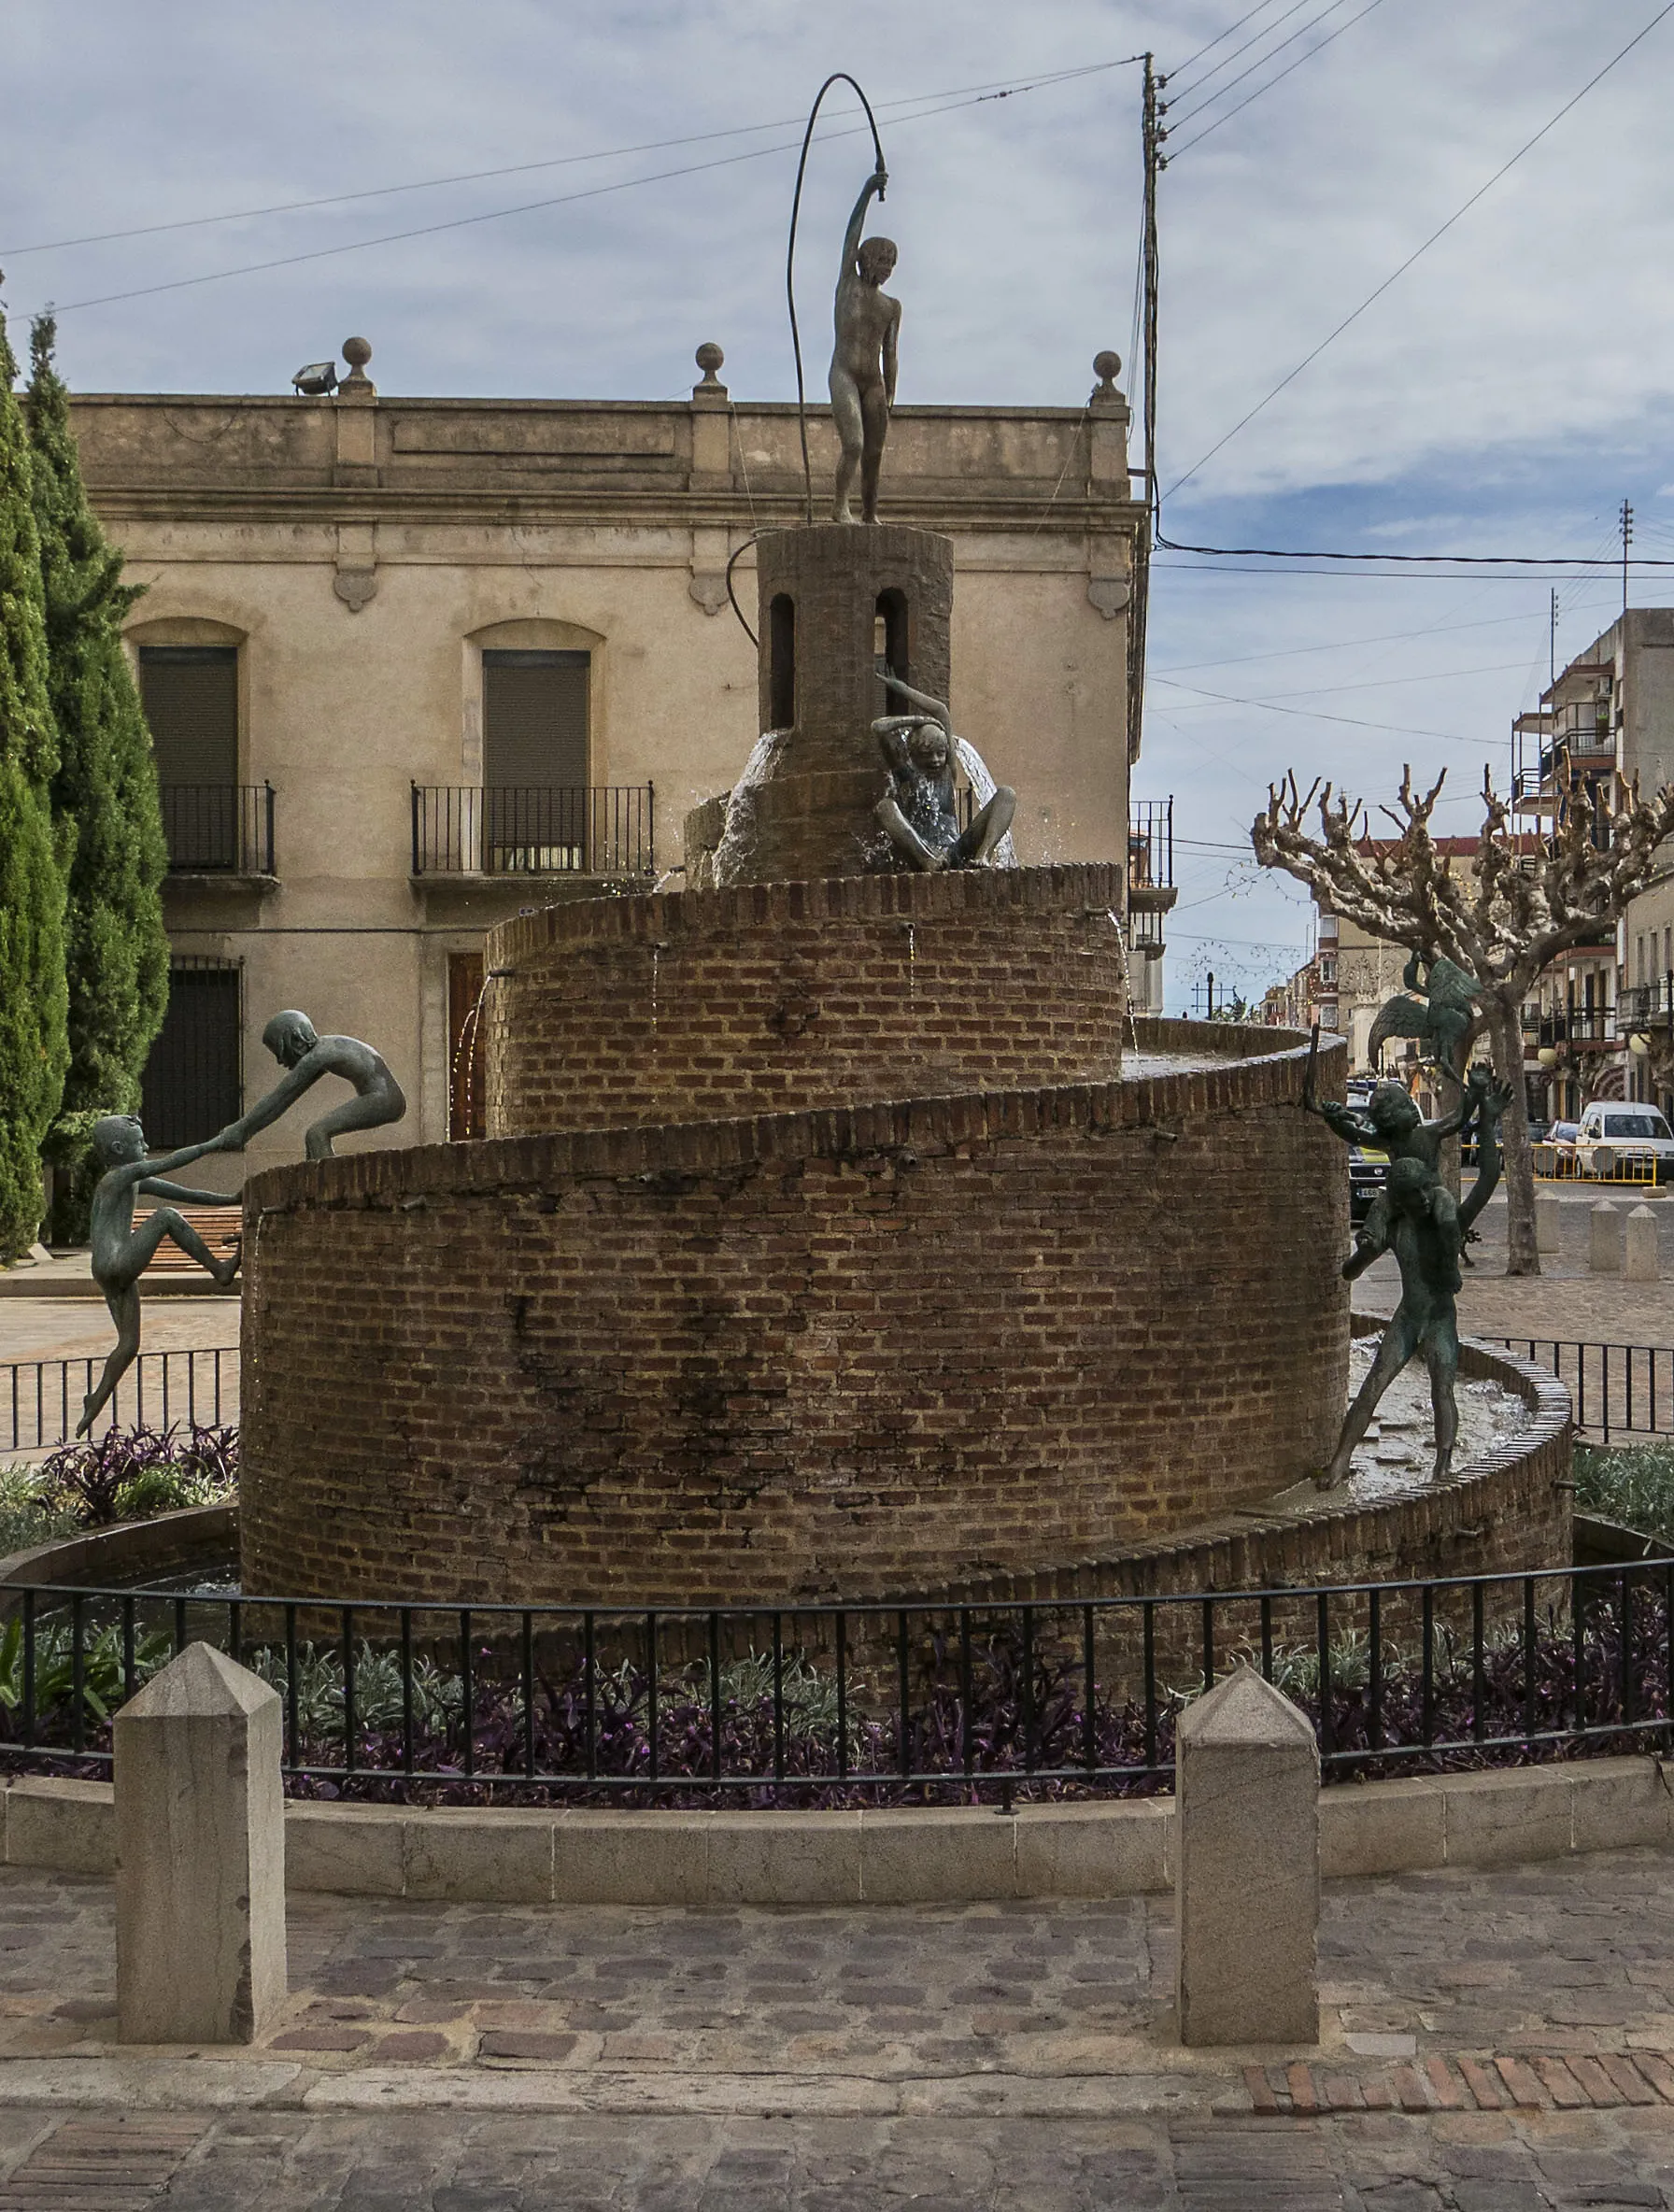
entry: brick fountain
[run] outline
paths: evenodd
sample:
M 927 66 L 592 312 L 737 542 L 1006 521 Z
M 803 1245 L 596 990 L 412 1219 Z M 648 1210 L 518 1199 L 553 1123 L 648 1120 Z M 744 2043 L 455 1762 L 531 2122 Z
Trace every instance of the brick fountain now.
M 920 691 L 950 697 L 951 544 L 925 531 L 863 525 L 787 531 L 759 544 L 761 729 L 746 778 L 688 822 L 688 889 L 568 903 L 505 924 L 488 940 L 488 1141 L 363 1154 L 265 1172 L 246 1192 L 244 1588 L 339 1597 L 660 1605 L 1080 1591 L 1109 1585 L 1114 1567 L 1266 1500 L 1328 1457 L 1344 1404 L 1346 1190 L 1340 1148 L 1298 1105 L 1306 1053 L 1281 1032 L 1129 1019 L 1124 995 L 1122 863 L 907 872 L 878 834 L 875 646 Z

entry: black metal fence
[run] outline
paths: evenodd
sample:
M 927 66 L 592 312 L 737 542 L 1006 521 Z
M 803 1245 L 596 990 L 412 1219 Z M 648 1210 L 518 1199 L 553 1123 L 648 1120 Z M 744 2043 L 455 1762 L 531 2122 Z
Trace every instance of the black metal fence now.
M 636 876 L 652 872 L 654 846 L 654 787 L 412 787 L 412 875 L 446 874 Z
M 164 1429 L 177 1422 L 220 1427 L 237 1419 L 240 1354 L 235 1347 L 140 1353 L 94 1425 L 95 1436 L 114 1427 L 145 1426 Z M 0 1454 L 50 1449 L 71 1439 L 84 1402 L 103 1370 L 103 1355 L 74 1359 L 24 1361 L 0 1365 Z
M 0 1765 L 98 1772 L 109 1760 L 108 1714 L 191 1639 L 211 1641 L 270 1680 L 283 1700 L 285 1772 L 295 1793 L 464 1801 L 532 1795 L 542 1802 L 785 1803 L 963 1802 L 1151 1792 L 1170 1781 L 1179 1713 L 1237 1663 L 1254 1664 L 1312 1717 L 1328 1778 L 1569 1756 L 1582 1749 L 1664 1748 L 1674 1722 L 1668 1624 L 1674 1609 L 1674 1561 L 1424 1581 L 1030 1604 L 680 1610 L 369 1604 L 40 1587 L 9 1591 L 0 1652 Z
M 1674 1435 L 1674 1348 L 1504 1337 L 1494 1340 L 1527 1361 L 1549 1369 L 1570 1392 L 1577 1429 L 1601 1441 L 1630 1435 Z M 141 1354 L 97 1425 L 167 1425 L 171 1419 L 219 1426 L 237 1418 L 239 1355 L 235 1347 Z M 67 1439 L 103 1361 L 91 1357 L 0 1364 L 0 1453 L 47 1448 Z
M 163 784 L 159 790 L 170 873 L 214 873 L 272 877 L 275 873 L 275 831 L 276 794 L 271 783 L 247 787 L 217 784 Z
M 1674 1433 L 1674 1348 L 1510 1337 L 1495 1340 L 1531 1364 L 1550 1368 L 1570 1393 L 1576 1427 L 1605 1443 L 1621 1435 L 1657 1435 Z

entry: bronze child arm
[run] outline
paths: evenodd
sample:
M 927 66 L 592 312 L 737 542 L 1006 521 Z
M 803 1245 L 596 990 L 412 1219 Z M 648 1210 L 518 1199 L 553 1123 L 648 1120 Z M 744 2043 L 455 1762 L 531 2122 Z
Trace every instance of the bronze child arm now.
M 881 200 L 887 183 L 887 173 L 880 161 L 874 171 L 866 180 L 854 206 L 844 236 L 840 279 L 852 274 L 859 248 L 867 209 L 874 194 Z
M 136 1185 L 139 1195 L 154 1196 L 176 1201 L 205 1205 L 224 1206 L 239 1203 L 237 1195 L 188 1187 L 157 1178 L 148 1176 Z

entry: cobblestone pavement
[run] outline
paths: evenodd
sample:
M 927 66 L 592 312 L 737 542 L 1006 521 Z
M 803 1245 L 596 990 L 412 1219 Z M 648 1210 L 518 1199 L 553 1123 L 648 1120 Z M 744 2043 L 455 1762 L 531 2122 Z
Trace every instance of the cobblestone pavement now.
M 103 1357 L 112 1342 L 113 1327 L 102 1299 L 0 1298 L 0 1362 Z M 150 1298 L 145 1305 L 143 1343 L 146 1352 L 238 1346 L 240 1302 L 233 1297 L 177 1297 Z
M 104 2117 L 21 2109 L 0 2112 L 0 2212 L 45 2212 L 48 2206 L 109 2212 L 157 2205 L 180 2212 L 1564 2212 L 1674 2205 L 1674 2114 L 1460 2117 L 1419 2120 L 1372 2115 L 1334 2122 L 1008 2120 L 980 2121 L 668 2118 L 571 2119 L 549 2115 L 319 2115 L 282 2110 Z
M 1589 1209 L 1605 1194 L 1595 1188 L 1582 1197 L 1563 1196 L 1564 1249 L 1543 1256 L 1540 1277 L 1508 1279 L 1505 1274 L 1505 1207 L 1493 1202 L 1482 1216 L 1482 1241 L 1471 1248 L 1472 1262 L 1457 1302 L 1463 1332 L 1492 1338 L 1511 1336 L 1674 1346 L 1674 1279 L 1653 1284 L 1633 1283 L 1617 1277 L 1593 1275 L 1586 1265 Z M 1375 1262 L 1353 1287 L 1355 1310 L 1387 1315 L 1399 1298 L 1399 1276 L 1392 1256 Z M 1658 1194 L 1653 1203 L 1658 1216 L 1665 1276 L 1674 1278 L 1674 1198 Z M 1625 1196 L 1611 1194 L 1618 1204 L 1628 1203 Z
M 1639 1850 L 1483 1873 L 1446 1871 L 1327 1885 L 1322 1935 L 1324 2035 L 1315 2051 L 1184 2052 L 1170 2040 L 1171 1917 L 1169 1899 L 952 1907 L 546 1910 L 300 1897 L 291 1900 L 291 2007 L 255 2052 L 143 2051 L 113 2044 L 111 1888 L 93 1879 L 0 1872 L 0 2207 L 185 2205 L 482 2212 L 500 2206 L 1031 2206 L 1376 2207 L 1384 2212 L 1506 2212 L 1547 2206 L 1674 2205 L 1674 1858 Z

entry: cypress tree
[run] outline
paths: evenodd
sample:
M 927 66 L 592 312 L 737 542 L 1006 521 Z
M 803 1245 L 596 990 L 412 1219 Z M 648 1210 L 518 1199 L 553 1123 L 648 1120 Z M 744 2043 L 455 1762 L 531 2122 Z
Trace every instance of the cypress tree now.
M 40 1146 L 59 1105 L 68 1058 L 64 939 L 68 846 L 53 830 L 50 788 L 59 758 L 48 688 L 48 654 L 38 535 L 32 504 L 32 471 L 25 422 L 13 388 L 17 366 L 0 315 L 0 1261 L 26 1252 L 40 1225 Z
M 68 874 L 65 944 L 70 1060 L 49 1156 L 71 1175 L 70 1206 L 55 1205 L 55 1228 L 60 1237 L 84 1234 L 87 1128 L 99 1113 L 135 1111 L 139 1101 L 140 1077 L 167 1001 L 169 956 L 160 896 L 166 858 L 151 741 L 120 633 L 122 619 L 140 592 L 121 580 L 122 556 L 106 539 L 85 497 L 65 388 L 53 364 L 55 323 L 44 315 L 32 327 L 32 372 L 25 404 L 45 601 L 50 699 L 60 747 L 50 790 L 53 818 L 75 841 Z

